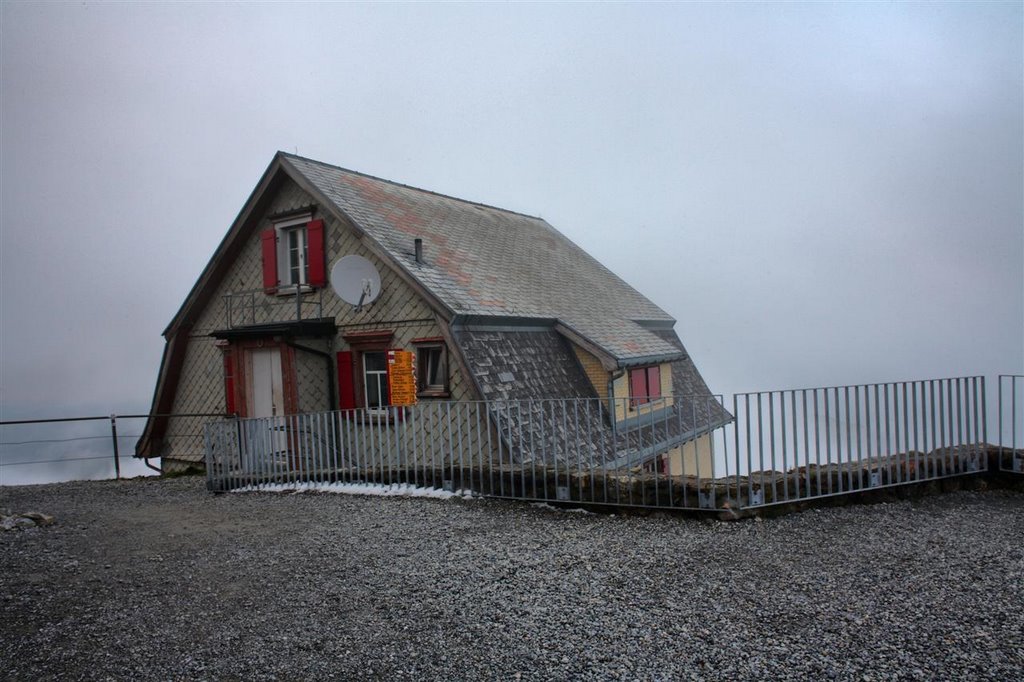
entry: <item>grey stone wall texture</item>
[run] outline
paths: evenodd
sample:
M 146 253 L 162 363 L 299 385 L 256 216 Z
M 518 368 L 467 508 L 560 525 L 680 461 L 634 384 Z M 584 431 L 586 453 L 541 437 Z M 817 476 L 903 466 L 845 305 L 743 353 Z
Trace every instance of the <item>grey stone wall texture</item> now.
M 225 411 L 222 355 L 210 333 L 229 327 L 229 312 L 234 325 L 296 320 L 294 297 L 262 294 L 262 264 L 260 232 L 273 226 L 268 216 L 315 205 L 313 198 L 290 179 L 286 179 L 220 283 L 191 331 L 172 408 L 173 413 L 213 413 Z M 393 348 L 412 349 L 412 339 L 441 336 L 441 330 L 430 306 L 390 268 L 362 244 L 351 226 L 320 210 L 313 216 L 324 220 L 327 268 L 340 257 L 351 254 L 363 256 L 376 266 L 382 278 L 381 297 L 358 313 L 329 288 L 304 295 L 303 317 L 317 316 L 317 304 L 322 297 L 322 316 L 335 319 L 339 331 L 333 340 L 301 339 L 297 343 L 333 354 L 349 349 L 342 336 L 348 333 L 384 329 L 394 330 Z M 334 409 L 329 403 L 324 360 L 314 354 L 295 351 L 295 365 L 299 412 L 308 413 Z M 203 443 L 195 434 L 202 429 L 187 420 L 171 418 L 169 422 L 161 453 L 164 468 L 169 471 L 202 464 L 204 452 Z M 458 401 L 476 397 L 472 384 L 463 377 L 450 352 L 449 373 L 450 399 Z M 428 433 L 448 439 L 447 429 L 436 425 Z

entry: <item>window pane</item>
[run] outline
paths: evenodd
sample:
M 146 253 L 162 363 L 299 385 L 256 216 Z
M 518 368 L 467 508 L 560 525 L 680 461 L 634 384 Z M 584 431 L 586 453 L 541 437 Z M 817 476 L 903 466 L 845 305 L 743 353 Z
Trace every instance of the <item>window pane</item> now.
M 441 356 L 440 348 L 431 348 L 428 352 L 430 361 L 427 379 L 429 385 L 434 386 L 440 383 L 438 379 L 439 375 L 440 354 Z
M 366 407 L 372 409 L 384 408 L 390 404 L 387 382 L 387 361 L 385 352 L 366 352 L 362 354 L 363 364 L 363 374 L 366 396 Z
M 386 354 L 383 352 L 368 352 L 363 354 L 366 371 L 386 371 L 387 369 Z
M 380 406 L 380 396 L 378 380 L 377 377 L 380 375 L 367 373 L 366 378 L 367 408 L 374 408 Z
M 304 226 L 291 229 L 286 229 L 281 232 L 281 242 L 284 250 L 279 256 L 285 268 L 282 278 L 282 282 L 288 284 L 301 284 L 307 281 L 306 265 L 307 255 L 307 240 Z
M 419 390 L 444 390 L 447 374 L 444 347 L 438 346 L 417 348 L 417 377 Z

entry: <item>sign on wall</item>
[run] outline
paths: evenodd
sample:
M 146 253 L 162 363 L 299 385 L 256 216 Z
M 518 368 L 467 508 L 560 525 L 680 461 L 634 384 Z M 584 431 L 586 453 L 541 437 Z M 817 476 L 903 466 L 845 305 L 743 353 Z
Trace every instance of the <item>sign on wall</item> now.
M 415 353 L 411 351 L 397 350 L 388 350 L 388 377 L 391 406 L 411 406 L 417 403 L 415 364 Z

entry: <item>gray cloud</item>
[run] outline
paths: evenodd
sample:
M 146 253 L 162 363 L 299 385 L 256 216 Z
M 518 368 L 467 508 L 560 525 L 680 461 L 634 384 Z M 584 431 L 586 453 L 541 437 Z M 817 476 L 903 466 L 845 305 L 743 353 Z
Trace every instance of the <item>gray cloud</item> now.
M 160 335 L 277 148 L 419 186 L 543 216 L 679 319 L 678 329 L 713 388 L 719 391 L 1024 371 L 1022 11 L 1018 3 L 915 5 L 368 6 L 3 4 L 0 8 L 0 136 L 0 306 L 0 402 L 5 416 L 146 411 L 163 345 Z

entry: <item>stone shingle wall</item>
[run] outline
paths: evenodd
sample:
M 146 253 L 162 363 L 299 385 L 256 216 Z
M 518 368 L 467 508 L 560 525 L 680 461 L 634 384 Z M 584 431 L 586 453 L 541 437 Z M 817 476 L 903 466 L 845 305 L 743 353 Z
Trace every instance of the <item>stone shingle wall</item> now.
M 225 409 L 223 382 L 223 365 L 221 351 L 213 345 L 213 339 L 192 337 L 188 343 L 179 381 L 179 386 L 172 412 L 176 414 L 202 414 L 223 413 Z M 177 417 L 169 419 L 160 450 L 165 470 L 172 471 L 202 463 L 204 454 L 202 431 L 203 418 Z
M 172 412 L 223 412 L 225 408 L 222 354 L 209 333 L 223 328 L 296 319 L 295 298 L 291 296 L 268 295 L 262 292 L 262 258 L 260 231 L 272 227 L 272 221 L 264 215 L 247 239 L 205 308 L 198 317 L 190 334 Z M 412 349 L 413 339 L 441 336 L 441 330 L 431 307 L 389 267 L 382 262 L 359 240 L 351 226 L 318 209 L 313 217 L 325 220 L 325 250 L 328 269 L 340 256 L 352 254 L 363 256 L 376 266 L 382 280 L 380 298 L 359 312 L 336 296 L 330 288 L 303 296 L 302 313 L 304 318 L 321 316 L 334 318 L 340 330 L 333 339 L 296 339 L 297 343 L 333 354 L 349 348 L 341 336 L 348 333 L 386 329 L 394 330 L 393 348 Z M 327 373 L 323 357 L 297 350 L 294 354 L 299 412 L 317 412 L 336 408 L 328 400 Z M 184 433 L 196 427 L 171 419 L 161 453 L 167 470 L 202 462 L 202 443 L 184 449 Z M 271 202 L 266 216 L 308 207 L 315 203 L 312 197 L 292 181 L 286 179 Z M 449 384 L 451 400 L 463 400 L 475 397 L 475 389 L 462 375 L 453 355 L 455 349 L 449 349 Z M 440 437 L 448 438 L 447 430 L 437 428 Z M 336 384 L 336 367 L 332 367 L 332 379 Z M 411 235 L 408 249 L 414 249 Z M 317 308 L 322 299 L 322 312 Z

